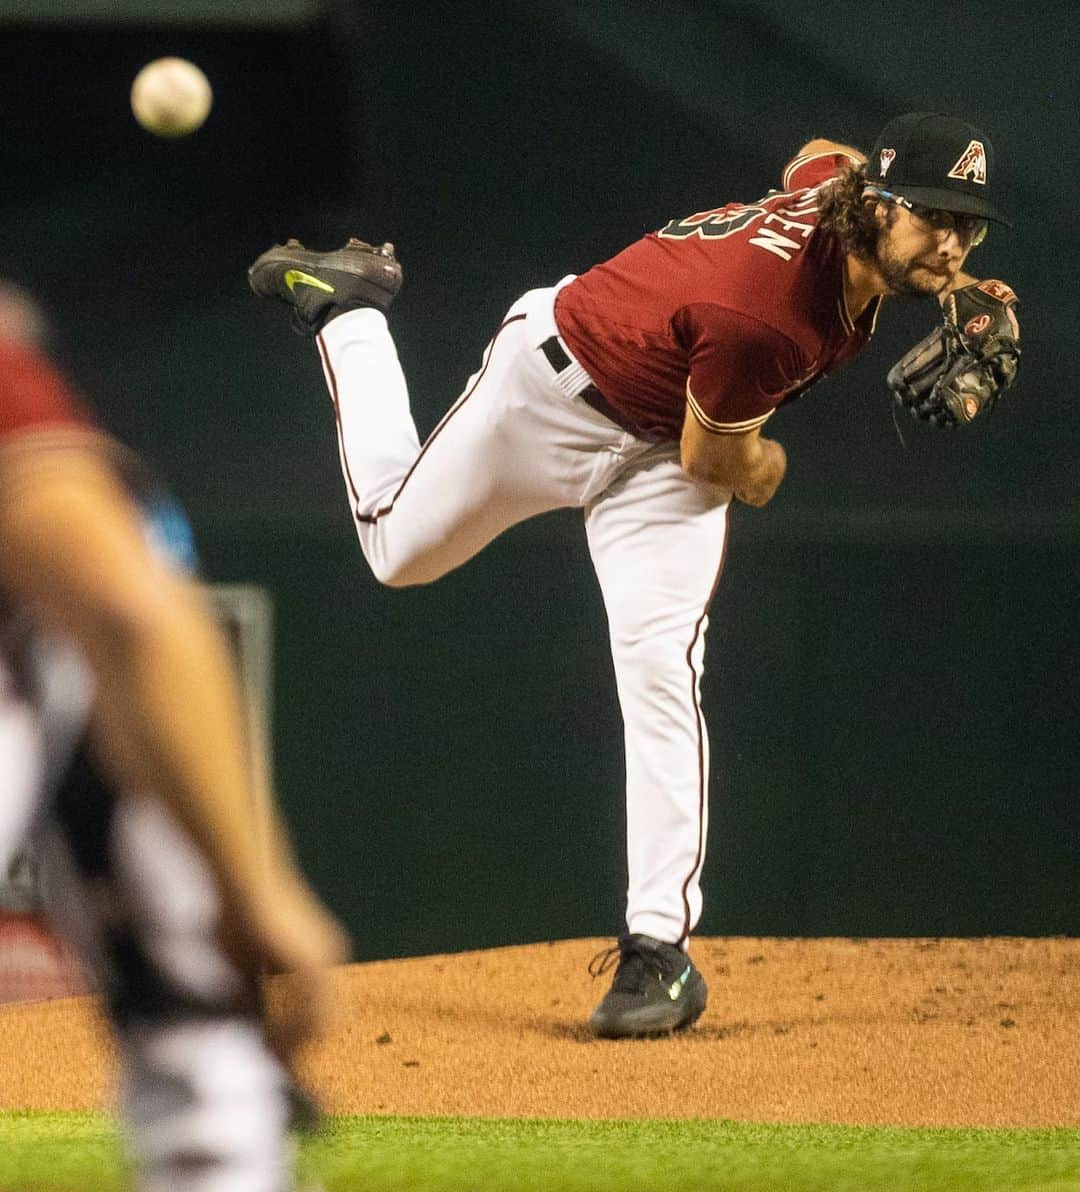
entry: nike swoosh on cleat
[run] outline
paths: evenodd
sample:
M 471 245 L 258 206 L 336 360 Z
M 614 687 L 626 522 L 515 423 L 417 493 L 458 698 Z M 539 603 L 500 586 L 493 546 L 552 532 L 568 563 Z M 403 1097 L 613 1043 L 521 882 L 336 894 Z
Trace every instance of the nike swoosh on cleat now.
M 691 967 L 689 964 L 681 975 L 676 979 L 668 989 L 668 995 L 672 1001 L 677 1000 L 681 993 L 691 971 Z
M 300 270 L 287 270 L 284 276 L 285 283 L 290 292 L 294 292 L 297 284 L 315 288 L 331 294 L 335 293 L 334 287 L 319 279 Z

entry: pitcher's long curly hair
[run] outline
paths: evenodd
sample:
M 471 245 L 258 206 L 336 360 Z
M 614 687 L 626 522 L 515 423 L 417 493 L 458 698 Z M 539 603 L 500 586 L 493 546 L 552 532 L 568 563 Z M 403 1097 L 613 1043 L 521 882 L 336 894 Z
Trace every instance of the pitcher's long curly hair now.
M 850 166 L 842 169 L 833 181 L 822 187 L 819 205 L 819 228 L 837 236 L 846 250 L 863 260 L 869 260 L 874 257 L 879 236 L 879 226 L 874 217 L 873 205 L 863 200 L 863 192 L 868 183 L 864 166 Z M 891 209 L 888 216 L 890 223 L 896 216 Z

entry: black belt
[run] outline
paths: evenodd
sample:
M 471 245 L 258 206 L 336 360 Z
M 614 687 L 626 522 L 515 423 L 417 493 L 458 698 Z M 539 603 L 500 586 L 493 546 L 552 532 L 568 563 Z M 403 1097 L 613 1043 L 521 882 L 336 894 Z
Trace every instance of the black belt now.
M 627 419 L 610 405 L 610 404 L 592 382 L 576 394 L 592 408 L 613 423 L 629 433 L 642 438 L 651 439 L 655 436 L 644 433 L 629 423 Z M 540 348 L 554 371 L 558 374 L 562 372 L 574 363 L 564 349 L 557 336 L 553 336 L 541 343 Z

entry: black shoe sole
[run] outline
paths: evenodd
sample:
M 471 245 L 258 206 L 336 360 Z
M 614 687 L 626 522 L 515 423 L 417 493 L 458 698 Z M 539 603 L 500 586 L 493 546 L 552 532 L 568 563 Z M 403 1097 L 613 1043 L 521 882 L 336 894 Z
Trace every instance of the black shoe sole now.
M 641 1028 L 630 1026 L 624 1023 L 610 1023 L 598 1024 L 591 1018 L 589 1025 L 595 1038 L 608 1040 L 627 1039 L 650 1039 L 663 1038 L 683 1033 L 693 1028 L 702 1015 L 697 1014 L 684 1021 L 672 1026 Z
M 707 990 L 704 980 L 695 970 L 696 981 L 686 989 L 678 1007 L 680 1013 L 672 1022 L 670 1015 L 666 1020 L 659 1012 L 669 1010 L 669 1005 L 658 1003 L 622 1010 L 605 1011 L 603 1001 L 590 1018 L 589 1026 L 596 1037 L 606 1039 L 662 1037 L 688 1030 L 699 1020 L 707 1006 Z
M 359 240 L 350 240 L 342 249 L 323 253 L 307 250 L 298 241 L 276 246 L 260 256 L 248 270 L 249 287 L 257 296 L 278 299 L 293 307 L 305 330 L 316 332 L 336 309 L 371 307 L 386 313 L 402 285 L 402 271 L 390 245 L 377 249 Z M 294 271 L 332 287 L 332 291 L 298 280 L 290 287 L 288 283 L 289 274 Z

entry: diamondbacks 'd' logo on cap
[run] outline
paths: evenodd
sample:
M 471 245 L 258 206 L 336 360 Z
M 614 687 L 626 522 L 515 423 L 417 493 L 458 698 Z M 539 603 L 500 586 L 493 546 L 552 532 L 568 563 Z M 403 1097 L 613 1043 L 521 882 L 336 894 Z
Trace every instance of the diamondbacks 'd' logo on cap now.
M 972 139 L 967 147 L 949 172 L 946 177 L 969 181 L 982 185 L 987 184 L 987 162 L 985 148 L 981 141 Z
M 896 150 L 891 148 L 885 148 L 880 153 L 880 176 L 884 178 L 896 156 Z

